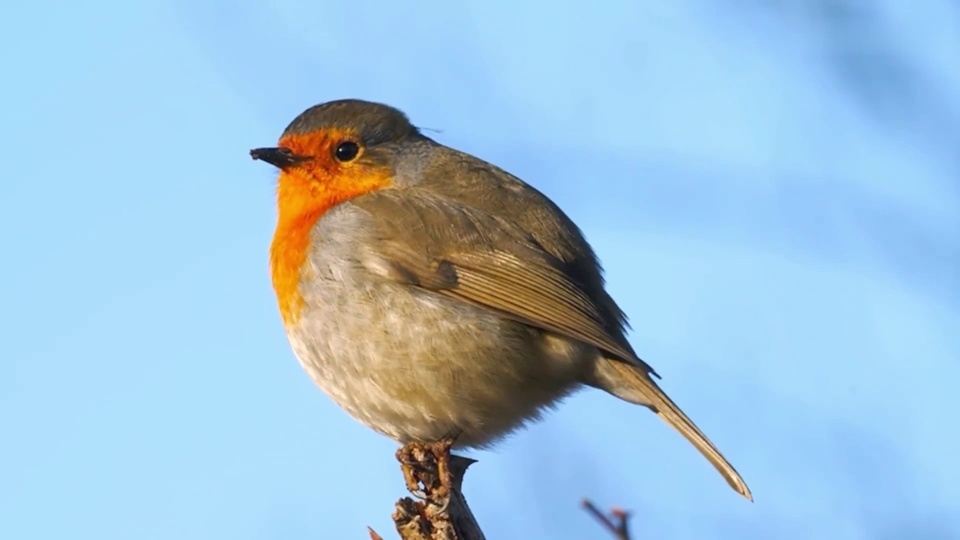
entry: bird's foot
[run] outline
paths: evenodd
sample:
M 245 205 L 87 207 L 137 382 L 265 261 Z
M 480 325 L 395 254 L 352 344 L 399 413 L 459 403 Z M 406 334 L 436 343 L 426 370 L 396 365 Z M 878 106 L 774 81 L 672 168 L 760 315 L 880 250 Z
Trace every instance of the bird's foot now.
M 405 484 L 409 492 L 417 498 L 425 501 L 429 497 L 421 487 L 422 460 L 417 458 L 421 458 L 426 452 L 423 444 L 415 442 L 406 444 L 397 450 L 396 455 L 396 459 L 401 463 L 401 470 L 404 477 Z
M 430 451 L 434 459 L 436 471 L 437 485 L 434 490 L 434 494 L 435 498 L 448 502 L 451 494 L 453 479 L 450 469 L 450 451 L 454 442 L 451 438 L 427 444 L 428 451 Z
M 453 478 L 450 468 L 450 452 L 454 439 L 444 439 L 439 441 L 427 443 L 421 442 L 414 442 L 406 444 L 396 451 L 396 457 L 401 464 L 401 468 L 408 491 L 419 499 L 440 502 L 444 509 L 449 501 L 453 482 Z

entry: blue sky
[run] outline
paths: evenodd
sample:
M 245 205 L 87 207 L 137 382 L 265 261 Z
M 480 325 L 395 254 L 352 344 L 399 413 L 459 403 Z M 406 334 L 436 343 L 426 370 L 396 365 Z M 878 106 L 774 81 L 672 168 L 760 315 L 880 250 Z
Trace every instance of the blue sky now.
M 292 117 L 311 104 L 347 96 L 381 100 L 402 108 L 439 140 L 501 165 L 548 193 L 580 224 L 605 263 L 610 289 L 632 319 L 634 347 L 664 376 L 663 385 L 735 463 L 756 494 L 752 506 L 735 495 L 692 448 L 649 413 L 596 391 L 580 393 L 545 421 L 477 457 L 465 489 L 489 538 L 604 538 L 604 532 L 577 506 L 581 497 L 634 510 L 637 538 L 955 538 L 960 536 L 960 393 L 960 157 L 960 7 L 945 0 L 877 2 L 870 8 L 823 0 L 645 3 L 423 2 L 421 11 L 392 2 L 145 2 L 19 2 L 8 6 L 0 23 L 0 57 L 7 73 L 0 136 L 4 180 L 0 200 L 0 322 L 5 350 L 0 359 L 0 538 L 181 539 L 364 538 L 367 524 L 389 537 L 392 502 L 404 493 L 391 442 L 355 423 L 312 386 L 287 347 L 267 277 L 267 249 L 274 221 L 274 171 L 249 159 L 247 149 L 272 144 Z

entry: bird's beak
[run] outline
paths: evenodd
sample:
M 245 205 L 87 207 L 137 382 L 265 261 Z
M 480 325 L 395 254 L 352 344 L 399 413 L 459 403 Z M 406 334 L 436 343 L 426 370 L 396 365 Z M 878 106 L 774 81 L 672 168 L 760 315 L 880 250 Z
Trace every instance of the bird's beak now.
M 310 158 L 294 154 L 290 149 L 282 147 L 269 147 L 267 148 L 259 148 L 251 150 L 250 155 L 255 160 L 261 160 L 282 169 L 290 167 Z

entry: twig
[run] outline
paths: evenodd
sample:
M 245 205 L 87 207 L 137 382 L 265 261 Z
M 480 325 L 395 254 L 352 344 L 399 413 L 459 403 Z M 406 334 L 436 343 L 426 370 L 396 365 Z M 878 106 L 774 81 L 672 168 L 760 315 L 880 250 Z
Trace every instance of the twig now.
M 618 540 L 630 540 L 630 536 L 628 528 L 629 513 L 619 508 L 613 508 L 608 516 L 602 512 L 588 499 L 583 499 L 582 506 L 606 529 Z
M 406 453 L 415 463 L 407 464 L 414 471 L 421 493 L 413 493 L 421 500 L 405 497 L 397 500 L 392 518 L 401 540 L 486 540 L 462 493 L 463 477 L 467 469 L 476 460 L 454 455 L 449 455 L 449 472 L 452 479 L 449 490 L 441 489 L 436 460 L 431 453 L 421 448 L 413 448 Z M 371 540 L 384 540 L 373 529 L 369 529 Z

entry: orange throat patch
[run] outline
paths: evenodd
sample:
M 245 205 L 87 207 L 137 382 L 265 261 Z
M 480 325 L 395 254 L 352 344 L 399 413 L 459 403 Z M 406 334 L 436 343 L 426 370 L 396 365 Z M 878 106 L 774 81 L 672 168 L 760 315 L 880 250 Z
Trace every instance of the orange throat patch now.
M 277 192 L 278 220 L 270 249 L 271 276 L 281 316 L 285 326 L 289 327 L 298 323 L 305 307 L 301 285 L 304 280 L 315 278 L 303 273 L 309 259 L 315 226 L 327 211 L 344 202 L 390 185 L 393 176 L 388 171 L 364 166 L 358 163 L 346 166 L 319 159 L 314 163 L 280 173 Z M 294 152 L 304 143 L 300 141 L 288 141 L 283 146 L 294 146 Z
M 287 327 L 297 323 L 303 308 L 303 298 L 300 288 L 303 267 L 306 264 L 310 248 L 311 232 L 316 222 L 322 215 L 323 211 L 305 214 L 296 219 L 287 220 L 279 219 L 270 248 L 271 278 L 283 322 Z

